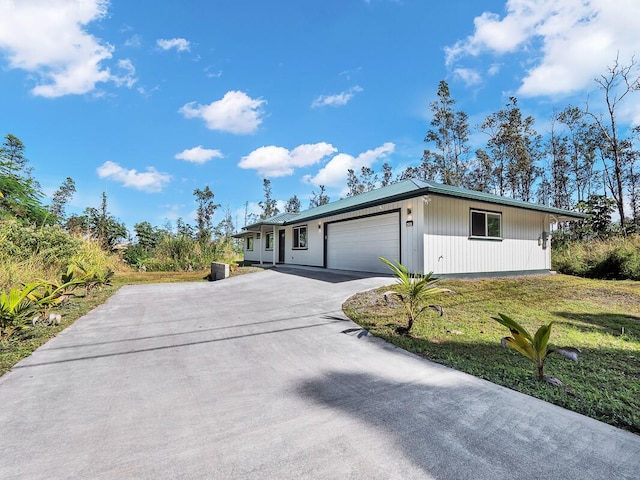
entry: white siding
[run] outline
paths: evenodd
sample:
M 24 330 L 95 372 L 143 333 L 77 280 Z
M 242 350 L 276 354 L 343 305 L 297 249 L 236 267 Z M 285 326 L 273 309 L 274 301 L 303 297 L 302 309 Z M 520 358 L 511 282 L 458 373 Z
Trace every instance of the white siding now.
M 324 245 L 325 223 L 351 219 L 385 213 L 395 210 L 400 212 L 400 246 L 402 263 L 412 270 L 418 271 L 422 269 L 423 263 L 422 234 L 424 226 L 423 202 L 422 197 L 391 203 L 380 206 L 371 207 L 347 213 L 335 215 L 298 224 L 287 226 L 286 231 L 285 263 L 324 267 Z M 308 225 L 308 248 L 304 250 L 296 250 L 292 249 L 293 227 L 300 225 Z M 407 228 L 406 223 L 408 215 L 408 209 L 411 209 L 411 216 L 414 225 Z
M 324 240 L 323 231 L 324 227 L 322 223 L 317 220 L 306 222 L 286 227 L 285 238 L 285 263 L 310 266 L 323 266 L 324 259 L 323 254 L 323 246 Z M 293 249 L 293 228 L 297 227 L 307 225 L 307 247 L 304 249 Z
M 388 267 L 380 261 L 378 257 L 383 257 L 393 261 L 400 261 L 400 235 L 399 212 L 371 216 L 353 220 L 327 224 L 327 267 L 331 268 L 358 271 L 384 273 L 388 273 Z
M 538 240 L 543 231 L 549 231 L 550 221 L 546 214 L 526 210 L 443 197 L 431 196 L 431 200 L 425 208 L 424 253 L 424 272 L 432 271 L 436 274 L 546 270 L 550 269 L 550 242 L 544 250 Z M 502 240 L 470 239 L 469 217 L 471 208 L 502 213 Z
M 243 237 L 244 247 L 244 260 L 256 262 L 260 261 L 260 250 L 262 247 L 262 235 L 260 239 L 256 238 L 258 234 L 254 234 L 247 235 L 249 236 L 253 235 L 254 242 L 253 246 L 253 250 L 247 250 L 246 247 L 247 237 Z M 264 251 L 263 256 L 264 258 Z

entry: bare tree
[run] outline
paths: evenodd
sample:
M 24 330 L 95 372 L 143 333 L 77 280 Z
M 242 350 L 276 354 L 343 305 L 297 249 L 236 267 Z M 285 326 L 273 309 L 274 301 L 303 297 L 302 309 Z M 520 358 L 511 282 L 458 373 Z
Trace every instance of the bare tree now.
M 631 93 L 640 90 L 640 73 L 634 57 L 632 57 L 628 65 L 621 64 L 617 56 L 613 65 L 608 67 L 606 73 L 595 79 L 604 95 L 606 106 L 606 111 L 605 115 L 599 115 L 591 111 L 587 102 L 586 112 L 594 121 L 603 142 L 600 148 L 607 178 L 606 182 L 616 203 L 620 219 L 620 226 L 623 233 L 625 232 L 625 198 L 624 179 L 626 170 L 625 161 L 631 157 L 629 150 L 633 144 L 621 137 L 620 129 L 618 123 L 618 109 L 625 98 Z

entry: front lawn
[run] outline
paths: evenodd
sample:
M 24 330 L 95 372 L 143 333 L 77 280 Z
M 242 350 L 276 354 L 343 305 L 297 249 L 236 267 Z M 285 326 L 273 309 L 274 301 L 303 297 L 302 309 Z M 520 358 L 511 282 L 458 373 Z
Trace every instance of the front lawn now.
M 414 326 L 410 336 L 398 335 L 394 327 L 407 324 L 400 304 L 386 305 L 382 295 L 388 288 L 364 292 L 350 298 L 343 306 L 345 313 L 357 323 L 375 335 L 393 344 L 431 360 L 628 430 L 640 435 L 640 282 L 590 280 L 562 275 L 473 280 L 445 280 L 440 285 L 456 291 L 455 295 L 443 294 L 434 301 L 444 306 L 444 317 L 429 310 Z M 551 354 L 546 363 L 546 373 L 562 380 L 564 386 L 555 386 L 535 380 L 533 364 L 512 349 L 504 350 L 499 339 L 510 334 L 507 329 L 490 318 L 500 313 L 509 315 L 533 333 L 544 323 L 553 322 L 550 345 L 578 347 L 581 351 L 579 364 Z

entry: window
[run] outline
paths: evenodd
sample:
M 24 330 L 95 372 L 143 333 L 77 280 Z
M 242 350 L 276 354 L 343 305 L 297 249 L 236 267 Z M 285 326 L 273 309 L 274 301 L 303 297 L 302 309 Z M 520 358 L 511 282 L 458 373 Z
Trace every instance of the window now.
M 250 236 L 246 237 L 246 242 L 245 249 L 252 252 L 254 243 L 254 238 L 253 236 Z
M 471 237 L 492 238 L 501 239 L 501 213 L 490 212 L 471 210 L 471 217 L 470 221 L 471 233 Z
M 307 227 L 305 224 L 304 226 L 294 227 L 293 230 L 293 249 L 307 249 Z
M 266 232 L 266 237 L 265 250 L 273 250 L 274 246 L 274 235 L 272 232 L 268 232 L 267 234 Z

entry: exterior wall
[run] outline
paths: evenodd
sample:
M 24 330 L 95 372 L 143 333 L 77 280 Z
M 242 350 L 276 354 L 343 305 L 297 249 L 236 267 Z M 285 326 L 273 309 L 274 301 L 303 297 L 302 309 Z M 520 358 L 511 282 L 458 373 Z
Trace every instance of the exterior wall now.
M 424 272 L 433 272 L 438 274 L 478 273 L 522 271 L 549 270 L 551 265 L 550 254 L 550 239 L 545 250 L 539 243 L 539 238 L 543 231 L 549 232 L 550 220 L 547 214 L 497 205 L 430 195 L 430 201 L 424 211 L 425 228 L 423 237 L 424 261 Z M 502 213 L 502 240 L 470 238 L 470 212 L 471 208 Z
M 254 251 L 245 251 L 245 260 L 268 263 L 278 260 L 278 231 L 285 228 L 285 264 L 325 267 L 325 245 L 326 225 L 333 222 L 375 215 L 396 210 L 400 212 L 400 261 L 412 271 L 423 273 L 433 272 L 437 274 L 464 274 L 547 270 L 551 269 L 550 250 L 550 239 L 547 240 L 547 249 L 543 248 L 539 240 L 543 231 L 550 232 L 550 218 L 548 214 L 498 205 L 434 195 L 430 195 L 426 201 L 422 196 L 410 199 L 323 218 L 275 228 L 274 251 L 262 248 L 268 231 L 273 231 L 272 227 L 263 227 L 260 240 L 254 232 Z M 485 211 L 501 213 L 502 238 L 498 240 L 470 238 L 470 212 L 471 208 Z M 293 249 L 293 227 L 307 225 L 307 249 Z M 367 244 L 365 248 L 375 248 L 375 242 Z M 406 224 L 409 219 L 414 223 L 411 227 Z
M 343 214 L 333 215 L 323 219 L 294 224 L 286 227 L 285 263 L 324 267 L 325 224 L 345 220 L 400 210 L 400 240 L 401 260 L 403 264 L 412 269 L 420 269 L 423 261 L 423 252 L 420 243 L 422 239 L 419 233 L 423 231 L 424 222 L 423 205 L 422 197 L 416 198 L 363 209 Z M 293 227 L 307 224 L 308 232 L 308 248 L 304 250 L 292 249 L 293 235 Z M 410 208 L 413 226 L 407 228 L 406 223 L 408 216 L 408 208 Z
M 246 235 L 243 239 L 244 258 L 246 261 L 259 262 L 260 260 L 260 250 L 262 247 L 262 234 L 260 239 L 256 238 L 258 234 L 254 233 Z M 253 250 L 246 250 L 246 240 L 247 236 L 250 236 L 253 235 L 254 241 Z M 263 259 L 264 257 L 264 251 L 263 253 Z

